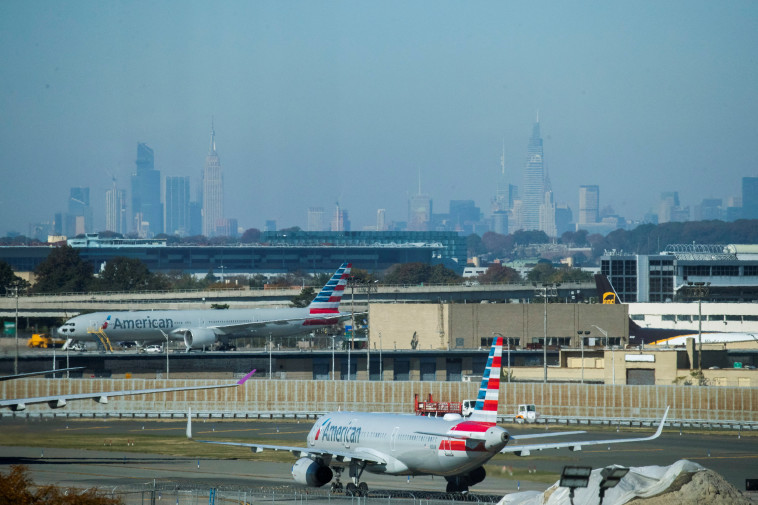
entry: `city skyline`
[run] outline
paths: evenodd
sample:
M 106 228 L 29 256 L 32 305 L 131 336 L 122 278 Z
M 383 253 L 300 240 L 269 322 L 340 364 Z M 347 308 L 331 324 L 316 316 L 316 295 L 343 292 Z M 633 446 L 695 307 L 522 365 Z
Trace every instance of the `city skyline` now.
M 577 220 L 580 185 L 598 185 L 604 206 L 633 221 L 651 211 L 658 212 L 661 192 L 678 192 L 681 207 L 710 209 L 702 201 L 741 197 L 741 178 L 758 176 L 758 150 L 751 125 L 758 112 L 758 66 L 757 4 L 744 0 L 718 6 L 707 2 L 643 2 L 632 6 L 593 2 L 581 5 L 432 4 L 383 3 L 229 2 L 219 5 L 196 1 L 99 3 L 44 0 L 35 5 L 13 0 L 0 4 L 0 54 L 7 64 L 0 80 L 4 114 L 0 120 L 0 145 L 4 153 L 0 236 L 12 231 L 27 234 L 30 224 L 50 221 L 53 214 L 66 211 L 70 187 L 89 187 L 96 230 L 105 228 L 105 195 L 115 177 L 123 190 L 134 171 L 134 144 L 145 143 L 155 152 L 155 168 L 164 177 L 190 176 L 196 189 L 207 152 L 207 126 L 213 116 L 223 142 L 224 215 L 236 217 L 241 227 L 263 229 L 267 221 L 306 229 L 308 207 L 323 207 L 330 216 L 332 201 L 349 211 L 354 230 L 377 225 L 376 209 L 384 209 L 384 223 L 405 221 L 418 170 L 425 174 L 423 190 L 443 213 L 450 200 L 471 200 L 489 216 L 497 185 L 502 199 L 521 181 L 531 125 L 538 110 L 555 208 L 568 204 Z

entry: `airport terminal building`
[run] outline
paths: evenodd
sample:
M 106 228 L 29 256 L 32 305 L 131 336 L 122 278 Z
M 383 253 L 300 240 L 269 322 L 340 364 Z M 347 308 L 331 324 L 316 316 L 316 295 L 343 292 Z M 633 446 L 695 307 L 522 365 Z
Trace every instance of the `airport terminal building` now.
M 663 253 L 655 255 L 641 255 L 627 254 L 621 251 L 607 251 L 601 259 L 601 272 L 608 277 L 622 303 L 635 303 L 703 300 L 713 302 L 746 302 L 758 300 L 758 245 L 718 245 L 687 244 L 668 246 Z
M 382 271 L 397 263 L 421 262 L 428 264 L 442 264 L 461 274 L 466 264 L 466 239 L 455 232 L 418 232 L 398 231 L 376 232 L 317 232 L 290 231 L 286 232 L 263 232 L 258 243 L 252 244 L 218 245 L 171 245 L 164 239 L 140 239 L 102 238 L 94 234 L 68 240 L 68 244 L 77 249 L 83 259 L 92 263 L 96 271 L 107 261 L 119 256 L 141 260 L 150 271 L 165 273 L 178 270 L 196 275 L 204 275 L 212 270 L 223 275 L 279 274 L 298 271 L 313 273 L 325 272 L 330 273 L 341 263 L 349 260 L 355 267 L 371 271 Z M 0 260 L 7 262 L 17 274 L 33 272 L 38 265 L 45 260 L 54 246 L 0 246 Z

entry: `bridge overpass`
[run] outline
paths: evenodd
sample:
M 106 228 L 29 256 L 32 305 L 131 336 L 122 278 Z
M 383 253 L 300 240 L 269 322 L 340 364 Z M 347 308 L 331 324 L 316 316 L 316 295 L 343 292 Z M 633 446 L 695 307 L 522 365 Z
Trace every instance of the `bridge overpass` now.
M 291 298 L 299 294 L 301 289 L 258 289 L 246 287 L 214 290 L 150 291 L 132 293 L 114 292 L 75 294 L 5 296 L 0 298 L 0 318 L 27 317 L 51 317 L 68 318 L 83 312 L 127 310 L 172 309 L 192 309 L 209 308 L 213 304 L 227 304 L 232 308 L 250 308 L 268 306 L 287 306 Z M 426 302 L 479 303 L 485 302 L 526 301 L 542 294 L 542 287 L 536 288 L 530 283 L 482 284 L 473 282 L 461 284 L 426 285 L 402 285 L 364 284 L 348 286 L 342 304 L 349 308 L 352 302 L 363 307 L 368 302 L 393 303 Z M 568 302 L 588 300 L 597 296 L 594 283 L 564 283 L 556 291 L 554 297 Z

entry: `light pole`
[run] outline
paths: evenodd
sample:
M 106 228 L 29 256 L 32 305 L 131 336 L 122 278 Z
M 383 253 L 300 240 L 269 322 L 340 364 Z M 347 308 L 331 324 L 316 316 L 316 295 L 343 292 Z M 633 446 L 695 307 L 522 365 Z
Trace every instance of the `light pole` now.
M 16 300 L 15 316 L 14 329 L 15 347 L 14 366 L 14 375 L 18 374 L 19 341 L 18 338 L 18 321 L 19 299 L 19 286 L 18 282 L 14 282 L 10 287 L 6 287 L 6 291 L 12 293 Z
M 615 358 L 614 347 L 610 346 L 612 357 L 612 384 L 615 385 Z M 608 333 L 604 330 L 598 326 L 593 324 L 592 326 L 598 330 L 604 335 L 606 344 L 605 343 L 606 350 L 609 346 L 609 342 Z
M 581 382 L 583 385 L 584 381 L 584 339 L 583 335 L 589 335 L 591 331 L 587 330 L 585 331 L 579 330 L 577 332 L 580 340 L 581 356 Z
M 511 381 L 511 363 L 510 354 L 511 348 L 510 341 L 510 337 L 504 337 L 501 333 L 493 332 L 493 335 L 499 336 L 502 338 L 507 340 L 507 382 L 510 383 Z
M 544 330 L 543 339 L 543 365 L 544 373 L 543 382 L 547 384 L 547 314 L 548 292 L 548 288 L 556 288 L 560 286 L 560 283 L 543 283 L 542 286 L 544 297 L 544 322 L 543 326 Z M 531 283 L 536 287 L 538 285 L 535 283 Z
M 332 343 L 332 372 L 331 377 L 332 375 L 332 380 L 335 380 L 336 373 L 335 366 L 335 335 L 331 335 Z
M 686 295 L 690 297 L 696 297 L 698 301 L 698 369 L 702 372 L 702 299 L 708 296 L 709 290 L 710 282 L 687 282 Z

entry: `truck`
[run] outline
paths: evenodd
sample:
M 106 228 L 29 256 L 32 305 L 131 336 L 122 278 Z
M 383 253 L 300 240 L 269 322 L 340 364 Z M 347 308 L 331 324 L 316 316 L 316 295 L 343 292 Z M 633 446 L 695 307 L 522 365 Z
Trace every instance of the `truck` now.
M 65 341 L 60 339 L 55 339 L 51 338 L 48 334 L 33 334 L 31 338 L 27 341 L 27 346 L 31 348 L 46 348 L 61 347 Z
M 434 401 L 432 394 L 430 392 L 426 401 L 419 400 L 419 394 L 414 394 L 414 411 L 416 415 L 435 416 L 443 416 L 446 414 L 461 414 L 462 408 L 462 402 L 440 402 Z
M 420 401 L 418 393 L 414 395 L 414 411 L 416 415 L 439 416 L 443 416 L 446 414 L 458 414 L 464 417 L 469 417 L 473 412 L 476 403 L 476 399 L 464 400 L 461 402 L 440 402 L 434 401 L 432 394 L 430 393 L 425 401 Z
M 536 410 L 536 406 L 533 404 L 519 404 L 517 413 L 514 419 L 516 423 L 522 424 L 523 423 L 534 423 L 539 416 Z

